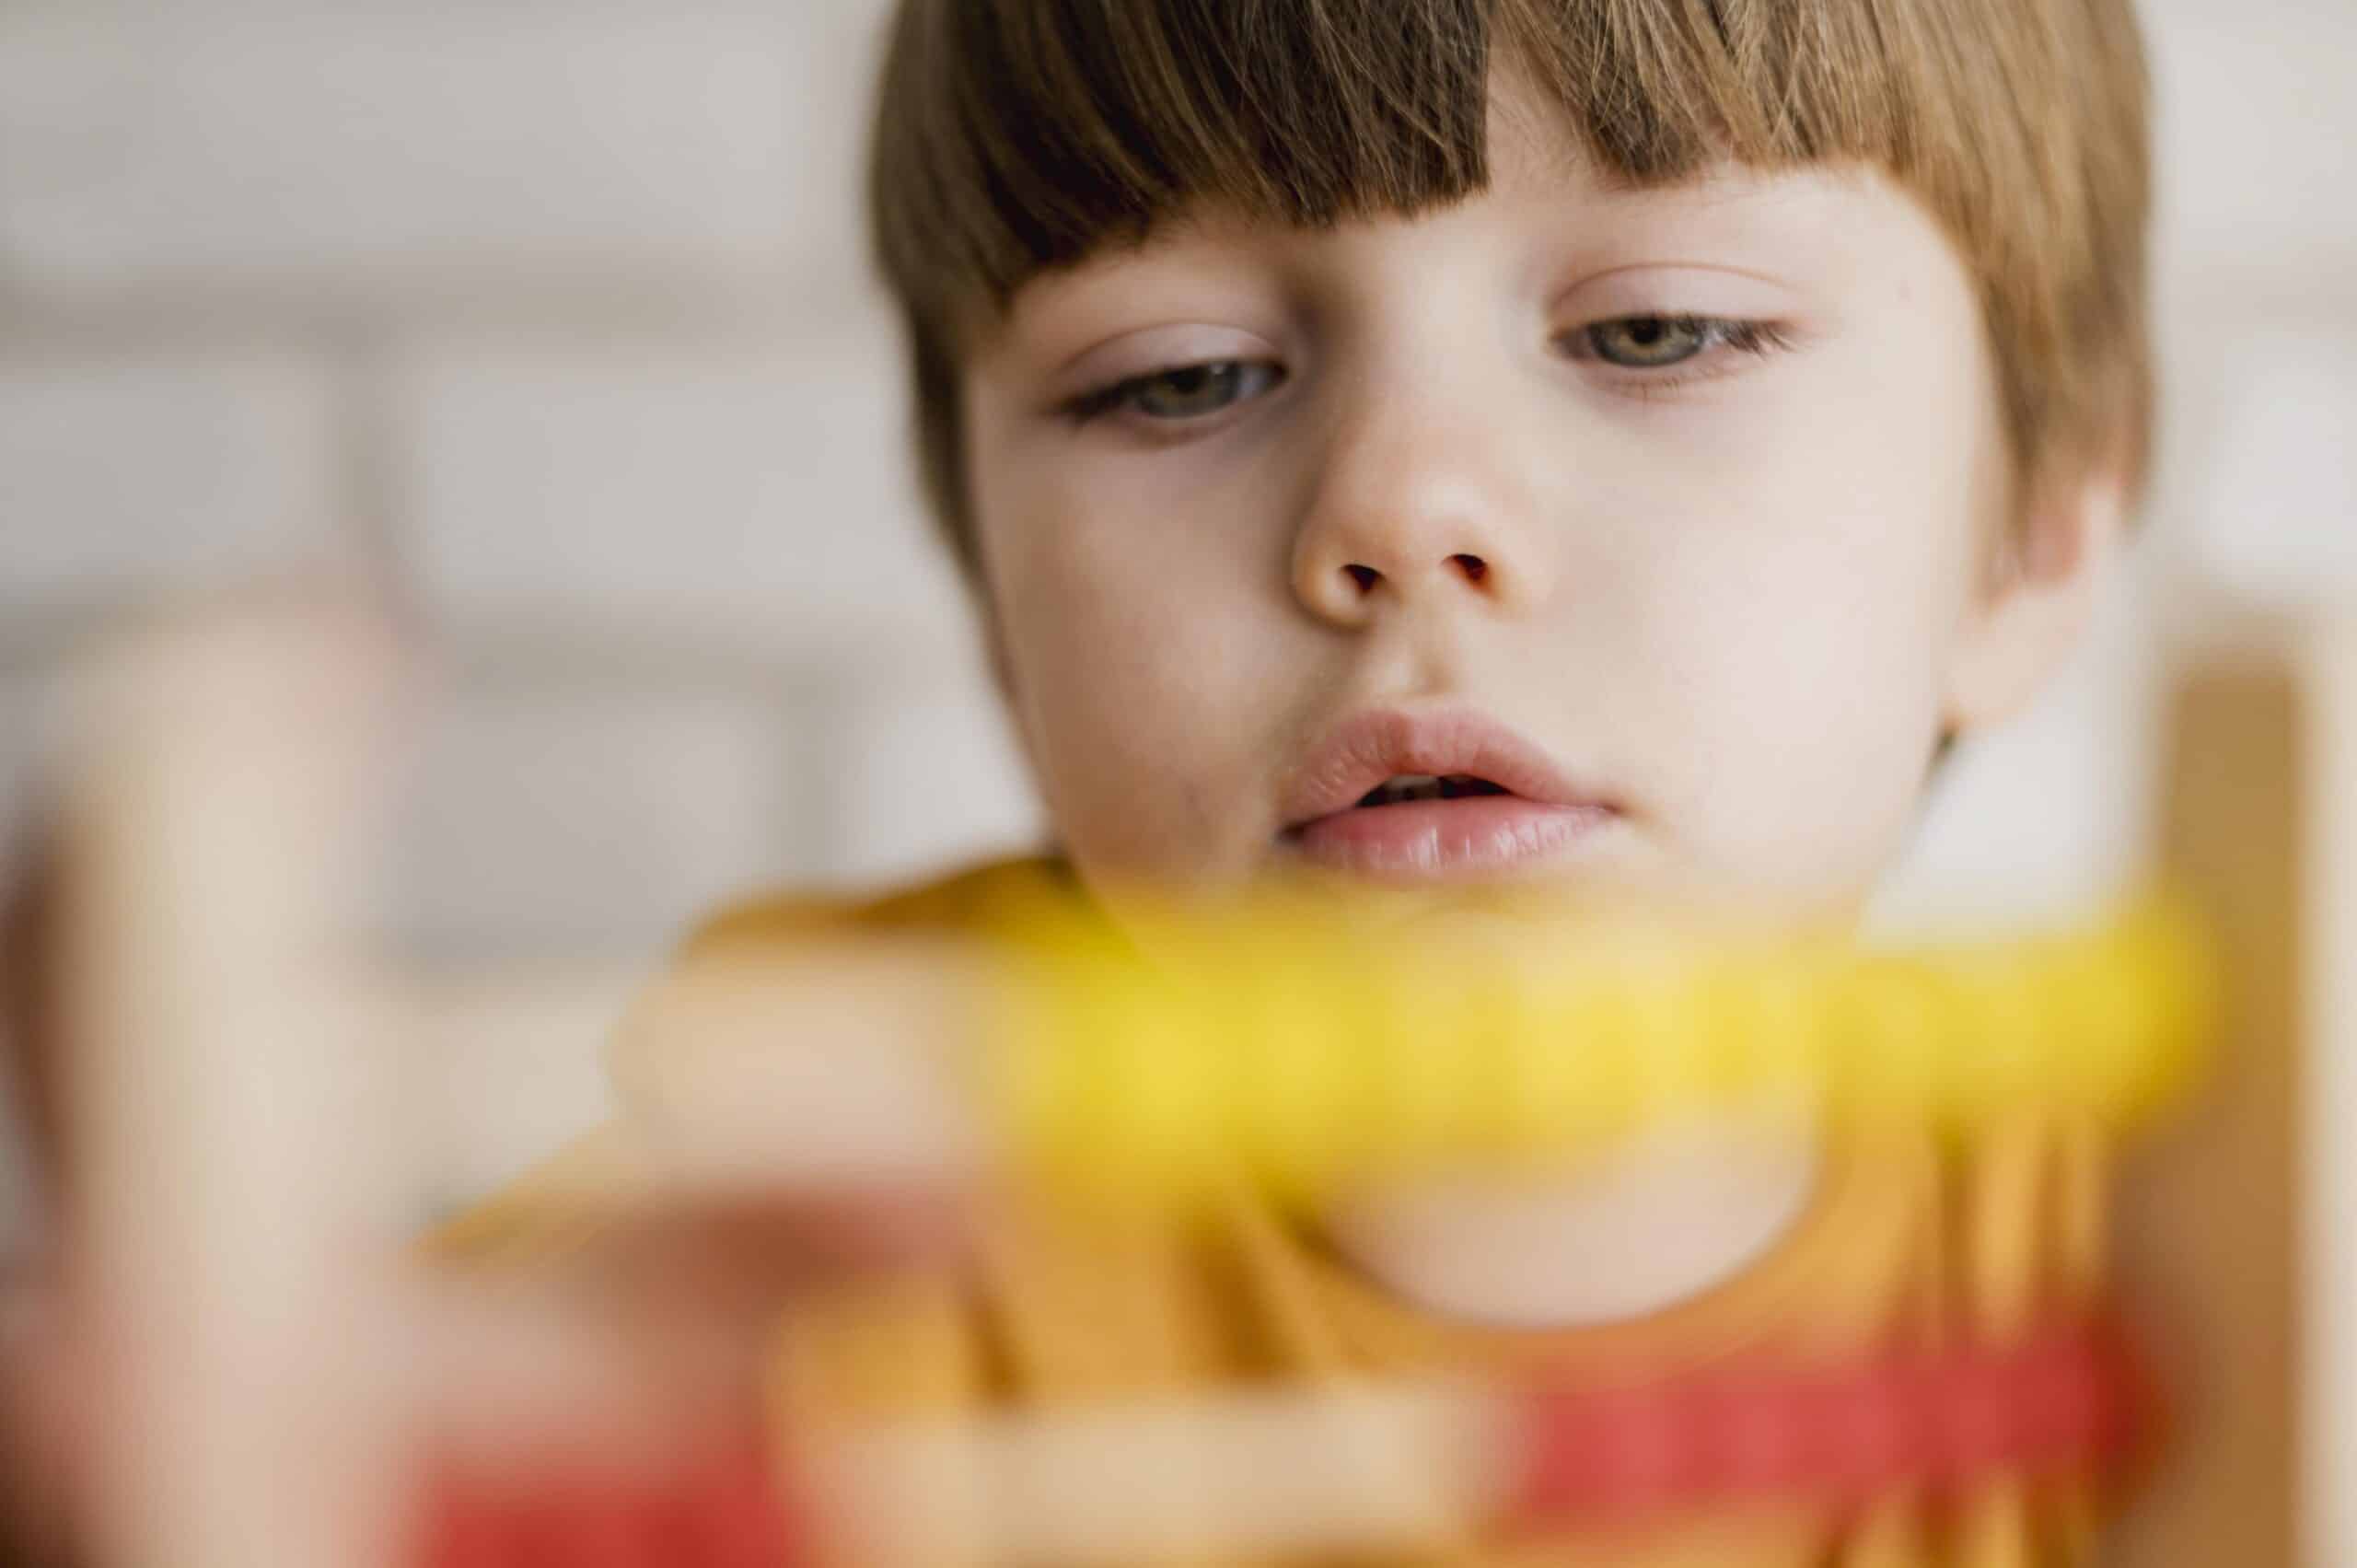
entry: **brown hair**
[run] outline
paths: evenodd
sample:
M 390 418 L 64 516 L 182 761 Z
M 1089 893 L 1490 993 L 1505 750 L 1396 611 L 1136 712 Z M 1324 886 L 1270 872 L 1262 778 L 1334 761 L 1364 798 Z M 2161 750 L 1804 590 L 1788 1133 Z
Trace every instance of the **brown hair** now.
M 1603 169 L 1640 184 L 1676 182 L 1728 156 L 1758 168 L 1854 160 L 1885 169 L 1936 215 L 1979 281 L 2015 458 L 2026 474 L 2062 462 L 2113 461 L 2140 480 L 2153 399 L 2145 317 L 2148 83 L 2130 0 L 901 0 L 884 67 L 870 170 L 871 239 L 909 333 L 920 463 L 929 500 L 965 565 L 977 564 L 965 491 L 960 366 L 977 333 L 1030 278 L 1145 235 L 1156 221 L 1205 198 L 1294 226 L 1428 210 L 1484 186 L 1492 58 L 1511 54 L 1556 104 Z

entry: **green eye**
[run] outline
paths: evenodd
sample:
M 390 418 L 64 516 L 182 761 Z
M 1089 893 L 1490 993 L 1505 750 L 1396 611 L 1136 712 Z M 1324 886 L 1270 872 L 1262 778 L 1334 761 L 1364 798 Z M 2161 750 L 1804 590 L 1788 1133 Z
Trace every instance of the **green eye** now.
M 1588 346 L 1597 358 L 1626 368 L 1662 368 L 1694 357 L 1711 344 L 1711 323 L 1692 317 L 1636 316 L 1600 323 L 1583 329 Z
M 1124 402 L 1149 419 L 1172 422 L 1203 418 L 1265 393 L 1281 378 L 1282 372 L 1273 365 L 1229 361 L 1187 366 L 1140 378 L 1122 389 Z

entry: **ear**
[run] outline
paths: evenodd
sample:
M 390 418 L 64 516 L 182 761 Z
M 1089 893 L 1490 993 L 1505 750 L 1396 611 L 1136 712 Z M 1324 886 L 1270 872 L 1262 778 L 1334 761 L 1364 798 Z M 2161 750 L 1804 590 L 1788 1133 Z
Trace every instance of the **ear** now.
M 2017 528 L 1996 552 L 1968 612 L 1950 664 L 1944 714 L 1947 734 L 1962 737 L 1999 723 L 2026 707 L 2071 653 L 2084 632 L 2105 569 L 2119 549 L 2126 527 L 2127 484 L 2117 466 L 2069 464 L 2063 476 L 2034 486 Z

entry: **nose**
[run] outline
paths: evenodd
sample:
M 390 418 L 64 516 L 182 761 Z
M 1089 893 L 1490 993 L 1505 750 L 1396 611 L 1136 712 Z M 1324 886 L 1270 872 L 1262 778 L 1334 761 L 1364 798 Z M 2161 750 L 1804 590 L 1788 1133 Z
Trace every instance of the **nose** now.
M 1547 552 L 1534 516 L 1537 507 L 1507 421 L 1476 424 L 1412 396 L 1386 400 L 1375 395 L 1334 434 L 1295 538 L 1291 575 L 1295 597 L 1311 614 L 1333 625 L 1356 629 L 1414 603 L 1454 602 L 1494 612 L 1516 612 L 1544 598 L 1548 588 Z

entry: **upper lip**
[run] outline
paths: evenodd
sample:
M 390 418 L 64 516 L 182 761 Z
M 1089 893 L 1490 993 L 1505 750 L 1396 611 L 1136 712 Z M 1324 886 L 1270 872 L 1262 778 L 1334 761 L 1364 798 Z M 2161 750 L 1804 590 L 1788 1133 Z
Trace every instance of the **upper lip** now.
M 1535 804 L 1609 808 L 1612 803 L 1571 779 L 1540 748 L 1506 726 L 1478 713 L 1461 709 L 1421 713 L 1385 709 L 1360 713 L 1335 726 L 1291 773 L 1282 793 L 1281 805 L 1287 831 L 1356 806 L 1368 793 L 1394 777 L 1412 775 L 1479 777 Z

